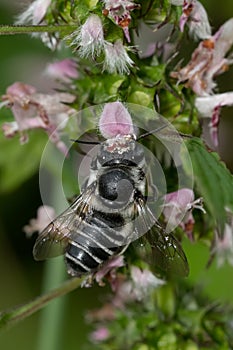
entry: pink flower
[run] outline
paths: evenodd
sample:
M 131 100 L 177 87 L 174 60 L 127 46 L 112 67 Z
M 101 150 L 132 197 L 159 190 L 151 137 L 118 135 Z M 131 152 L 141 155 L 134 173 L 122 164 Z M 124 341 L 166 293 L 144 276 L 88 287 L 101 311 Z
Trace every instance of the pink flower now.
M 27 236 L 29 237 L 35 232 L 41 232 L 55 217 L 55 212 L 54 208 L 44 205 L 46 206 L 40 206 L 37 211 L 37 217 L 30 220 L 28 225 L 24 226 L 23 229 Z
M 118 135 L 122 135 L 133 134 L 134 130 L 132 120 L 130 114 L 121 102 L 112 102 L 114 103 L 109 103 L 105 104 L 104 108 L 99 121 L 99 128 L 102 135 L 106 139 L 115 137 Z
M 125 305 L 126 304 L 135 300 L 135 297 L 132 292 L 133 286 L 132 281 L 130 280 L 126 280 L 125 276 L 118 275 L 115 281 L 115 283 L 114 288 L 112 288 L 115 294 L 114 293 L 114 298 L 112 299 L 112 303 L 115 308 L 118 309 L 124 309 Z
M 205 214 L 205 210 L 202 206 L 202 200 L 200 199 L 194 200 L 194 194 L 192 190 L 187 188 L 184 188 L 177 191 L 169 193 L 165 195 L 165 199 L 163 211 L 164 217 L 167 224 L 166 231 L 170 231 L 174 230 L 178 225 L 186 232 L 190 239 L 192 239 L 192 234 L 193 226 L 195 222 L 192 213 L 192 211 L 194 208 L 202 210 Z
M 124 308 L 126 303 L 137 301 L 141 301 L 142 299 L 146 299 L 149 294 L 152 288 L 156 288 L 164 284 L 164 281 L 159 279 L 153 275 L 150 271 L 146 269 L 142 270 L 136 266 L 132 266 L 130 271 L 131 275 L 131 279 L 126 279 L 126 276 L 118 275 L 115 281 L 114 288 L 112 288 L 115 293 L 114 299 L 112 301 L 113 305 L 117 308 Z
M 165 283 L 163 280 L 159 279 L 153 275 L 150 271 L 145 269 L 143 270 L 135 266 L 131 267 L 132 288 L 132 295 L 133 293 L 135 299 L 140 301 L 141 300 L 147 297 L 152 288 L 156 288 L 164 284 Z
M 101 308 L 94 310 L 88 311 L 86 315 L 86 319 L 88 322 L 99 321 L 111 320 L 115 319 L 115 309 L 113 304 L 109 302 L 109 303 L 104 304 Z
M 10 123 L 3 123 L 3 129 L 5 136 L 9 138 L 14 136 L 16 133 L 20 133 L 20 142 L 24 143 L 28 141 L 28 136 L 26 131 L 32 129 L 40 128 L 46 131 L 52 142 L 56 144 L 57 148 L 66 155 L 68 151 L 66 146 L 60 138 L 59 131 L 65 127 L 69 116 L 76 111 L 64 103 L 69 103 L 73 102 L 75 98 L 73 95 L 66 93 L 45 94 L 37 93 L 35 88 L 32 86 L 18 82 L 8 87 L 6 95 L 2 96 L 4 103 L 1 107 L 7 103 L 11 109 L 15 119 L 15 121 Z
M 51 3 L 51 0 L 34 0 L 29 6 L 18 18 L 18 21 L 17 19 L 16 24 L 20 24 L 31 23 L 34 25 L 40 24 L 46 14 L 47 10 Z
M 44 19 L 48 10 L 48 9 L 51 4 L 52 0 L 34 0 L 29 6 L 18 18 L 16 21 L 16 25 L 32 24 L 35 25 L 43 25 L 47 23 Z M 40 33 L 33 33 L 32 36 L 35 37 L 39 37 L 42 41 L 49 49 L 54 50 L 58 48 L 59 47 L 61 47 L 60 36 L 59 32 L 50 33 L 48 32 L 42 32 Z
M 223 25 L 220 28 L 214 35 L 200 43 L 193 53 L 190 62 L 184 67 L 177 72 L 172 72 L 171 76 L 178 79 L 179 82 L 186 81 L 188 86 L 199 96 L 206 96 L 211 94 L 216 85 L 213 80 L 215 76 L 225 72 L 229 65 L 233 63 L 232 58 L 225 58 L 225 56 L 230 49 L 233 43 L 233 38 L 232 34 L 233 28 L 233 19 L 230 19 Z
M 68 58 L 61 61 L 57 61 L 48 65 L 46 69 L 46 74 L 51 77 L 55 79 L 57 79 L 65 83 L 70 83 L 72 79 L 77 79 L 78 77 L 77 64 L 73 59 Z
M 210 37 L 211 35 L 211 29 L 206 11 L 203 6 L 199 1 L 193 0 L 184 0 L 183 7 L 183 11 L 182 15 L 180 19 L 180 28 L 181 32 L 183 32 L 185 24 L 188 23 L 190 35 L 197 39 L 206 39 Z
M 213 249 L 212 250 L 212 255 L 216 255 L 217 261 L 217 266 L 219 267 L 223 266 L 225 262 L 228 262 L 232 267 L 233 265 L 233 213 L 228 209 L 226 209 L 227 212 L 229 216 L 228 221 L 225 225 L 223 235 L 222 237 L 219 237 L 219 233 L 215 232 L 215 244 Z
M 117 40 L 115 43 L 106 42 L 104 46 L 105 57 L 104 66 L 104 70 L 106 70 L 110 73 L 129 74 L 129 68 L 131 68 L 132 67 L 134 63 L 128 55 L 127 50 L 131 50 L 131 48 L 127 47 L 124 46 L 121 40 Z
M 110 336 L 109 331 L 107 328 L 102 326 L 102 327 L 97 328 L 94 332 L 91 333 L 90 337 L 93 342 L 100 342 L 105 340 Z
M 104 41 L 103 26 L 100 17 L 95 14 L 90 15 L 82 26 L 66 38 L 71 40 L 71 46 L 75 46 L 75 50 L 79 50 L 78 51 L 81 57 L 86 57 L 91 56 L 93 59 L 95 55 L 100 55 L 104 47 L 105 39 Z
M 150 271 L 145 269 L 143 270 L 136 266 L 132 266 L 130 272 L 130 278 L 128 278 L 126 274 L 116 274 L 114 280 L 111 281 L 111 286 L 114 293 L 114 296 L 110 303 L 105 304 L 105 306 L 100 309 L 88 313 L 88 321 L 98 321 L 111 320 L 115 319 L 116 315 L 116 311 L 119 309 L 124 309 L 127 303 L 138 301 L 141 301 L 142 299 L 146 299 L 153 288 L 157 288 L 164 284 L 164 281 L 159 279 L 153 275 Z
M 211 138 L 213 142 L 214 146 L 218 147 L 218 128 L 220 120 L 220 117 L 221 107 L 226 106 L 232 106 L 233 104 L 233 92 L 225 92 L 227 93 L 217 94 L 213 95 L 204 97 L 197 97 L 195 103 L 195 105 L 199 113 L 202 118 L 209 118 L 210 120 L 209 126 Z
M 105 6 L 104 11 L 103 9 L 103 14 L 105 14 L 114 20 L 116 24 L 122 28 L 124 32 L 126 38 L 128 42 L 130 42 L 129 27 L 129 25 L 131 21 L 131 17 L 130 12 L 135 9 L 140 7 L 140 5 L 139 4 L 135 4 L 133 1 L 129 0 L 104 0 Z
M 100 285 L 104 285 L 103 281 L 102 281 L 105 276 L 109 274 L 110 275 L 110 279 L 111 281 L 115 279 L 116 277 L 116 269 L 120 267 L 124 266 L 124 259 L 123 255 L 118 255 L 120 256 L 116 256 L 111 259 L 108 260 L 99 271 L 95 274 L 95 278 L 96 282 Z

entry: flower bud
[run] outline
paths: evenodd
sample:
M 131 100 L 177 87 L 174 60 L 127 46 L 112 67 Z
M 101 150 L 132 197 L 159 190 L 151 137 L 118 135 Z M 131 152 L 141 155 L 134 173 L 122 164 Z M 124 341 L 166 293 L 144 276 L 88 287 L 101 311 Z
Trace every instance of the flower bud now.
M 81 57 L 86 57 L 90 56 L 93 57 L 100 54 L 103 49 L 105 40 L 104 42 L 103 28 L 101 20 L 97 15 L 91 14 L 87 19 L 83 25 L 79 29 L 75 31 L 70 35 L 67 38 L 72 40 L 71 45 L 74 46 L 78 50 Z
M 107 42 L 104 47 L 105 53 L 104 69 L 108 71 L 110 73 L 117 73 L 122 74 L 129 73 L 129 68 L 133 66 L 133 62 L 129 56 L 128 57 L 126 46 L 125 48 L 121 40 L 117 40 L 116 42 L 112 44 Z

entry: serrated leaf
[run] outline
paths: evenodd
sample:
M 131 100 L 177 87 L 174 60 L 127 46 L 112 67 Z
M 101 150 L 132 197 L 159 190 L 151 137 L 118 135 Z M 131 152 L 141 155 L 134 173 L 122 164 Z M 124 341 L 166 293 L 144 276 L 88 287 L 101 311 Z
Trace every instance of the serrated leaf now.
M 193 166 L 194 178 L 197 188 L 204 200 L 204 204 L 208 209 L 213 219 L 215 219 L 221 230 L 221 232 L 224 228 L 224 224 L 226 220 L 226 208 L 230 208 L 233 212 L 233 177 L 222 161 L 217 153 L 208 151 L 201 140 L 197 138 L 194 138 L 185 142 L 189 152 Z M 186 163 L 183 156 L 183 162 L 188 174 L 190 169 L 187 169 Z

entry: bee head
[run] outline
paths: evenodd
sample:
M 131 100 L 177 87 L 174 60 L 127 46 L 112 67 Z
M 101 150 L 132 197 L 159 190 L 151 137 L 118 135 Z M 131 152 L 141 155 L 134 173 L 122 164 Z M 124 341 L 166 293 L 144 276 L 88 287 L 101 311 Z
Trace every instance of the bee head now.
M 101 144 L 99 152 L 97 158 L 100 165 L 104 167 L 111 166 L 127 165 L 130 166 L 138 166 L 144 157 L 144 151 L 141 145 L 136 142 L 136 137 L 133 133 L 128 135 L 119 135 L 113 138 L 107 140 Z

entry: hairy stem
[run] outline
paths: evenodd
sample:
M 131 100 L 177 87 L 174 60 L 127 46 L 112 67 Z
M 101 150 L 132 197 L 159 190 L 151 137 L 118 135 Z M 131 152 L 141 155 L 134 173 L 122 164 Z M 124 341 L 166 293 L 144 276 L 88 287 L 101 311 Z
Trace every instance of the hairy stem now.
M 6 25 L 1 25 L 0 28 L 0 35 L 10 35 L 19 34 L 38 33 L 42 33 L 46 32 L 50 33 L 59 32 L 68 32 L 77 29 L 77 26 L 73 25 L 56 25 L 58 26 L 52 25 L 54 26 L 50 25 L 49 26 L 45 25 L 33 25 L 29 26 L 19 25 L 10 25 L 12 26 Z
M 25 304 L 7 311 L 0 312 L 0 328 L 1 330 L 5 328 L 13 325 L 18 322 L 22 320 L 39 310 L 48 304 L 52 300 L 74 290 L 79 287 L 83 283 L 84 278 L 73 278 L 63 283 L 60 287 L 59 287 L 42 295 L 31 301 Z

